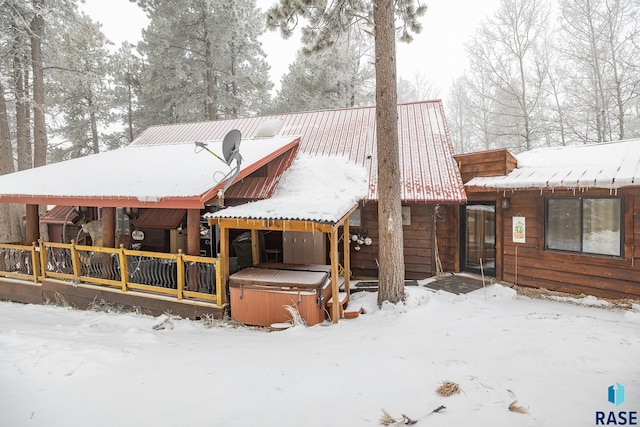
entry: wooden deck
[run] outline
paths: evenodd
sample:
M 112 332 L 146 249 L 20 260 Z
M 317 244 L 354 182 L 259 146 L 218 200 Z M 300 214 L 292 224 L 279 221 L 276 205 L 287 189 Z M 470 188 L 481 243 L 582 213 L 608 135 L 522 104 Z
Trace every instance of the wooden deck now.
M 29 304 L 56 303 L 63 303 L 79 309 L 89 309 L 97 303 L 104 303 L 131 309 L 139 310 L 145 314 L 157 316 L 166 313 L 194 320 L 206 317 L 221 319 L 227 314 L 228 305 L 220 307 L 210 302 L 194 300 L 178 300 L 170 297 L 135 291 L 123 292 L 119 289 L 87 284 L 74 285 L 73 283 L 61 280 L 51 279 L 45 279 L 41 284 L 37 284 L 15 279 L 0 278 L 0 299 Z

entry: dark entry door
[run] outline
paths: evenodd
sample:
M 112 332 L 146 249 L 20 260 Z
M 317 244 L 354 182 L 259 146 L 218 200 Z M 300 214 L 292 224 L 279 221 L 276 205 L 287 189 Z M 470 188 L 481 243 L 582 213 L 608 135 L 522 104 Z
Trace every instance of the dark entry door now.
M 470 203 L 462 207 L 461 223 L 461 265 L 463 270 L 478 274 L 483 273 L 490 276 L 495 276 L 496 268 L 496 208 L 495 203 Z

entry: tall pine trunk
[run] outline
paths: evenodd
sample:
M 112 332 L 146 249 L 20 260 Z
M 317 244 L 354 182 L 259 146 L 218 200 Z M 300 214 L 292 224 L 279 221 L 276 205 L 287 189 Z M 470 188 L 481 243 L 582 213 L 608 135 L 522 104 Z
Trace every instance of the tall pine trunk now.
M 44 18 L 42 14 L 44 7 L 44 0 L 33 0 L 35 14 L 31 23 L 31 48 L 33 79 L 33 98 L 34 102 L 33 113 L 34 139 L 34 167 L 46 165 L 47 145 L 47 141 L 45 115 L 44 111 L 45 101 L 44 78 L 41 47 L 44 30 Z
M 13 157 L 9 122 L 7 110 L 6 100 L 4 96 L 5 90 L 0 81 L 0 175 L 11 173 L 15 171 Z
M 395 37 L 394 0 L 374 0 L 375 59 L 376 83 L 376 118 L 378 177 L 379 264 L 379 282 L 378 305 L 385 301 L 396 303 L 404 299 L 404 274 L 403 237 L 401 207 L 401 180 L 399 164 L 399 152 L 397 123 L 398 119 L 397 106 Z
M 0 175 L 11 173 L 15 171 L 13 154 L 7 109 L 6 100 L 4 96 L 5 89 L 0 83 Z M 15 209 L 13 209 L 14 205 L 0 203 L 0 243 L 12 243 L 21 242 L 20 226 L 20 217 Z
M 33 81 L 33 132 L 34 140 L 33 147 L 34 151 L 33 158 L 33 167 L 45 166 L 47 162 L 47 154 L 48 146 L 46 130 L 45 111 L 45 100 L 44 77 L 42 55 L 42 41 L 44 34 L 44 30 L 45 22 L 42 14 L 43 12 L 45 0 L 33 0 L 35 14 L 31 22 L 31 34 L 30 32 Z M 46 224 L 40 223 L 39 237 L 48 241 L 48 230 Z M 44 214 L 47 206 L 40 206 L 39 209 L 40 214 Z
M 33 167 L 32 156 L 32 148 L 29 129 L 30 125 L 28 112 L 29 108 L 29 104 L 27 101 L 27 94 L 25 90 L 25 66 L 28 62 L 24 60 L 22 50 L 18 49 L 19 43 L 16 43 L 16 51 L 13 63 L 14 71 L 15 93 L 15 100 L 16 116 L 15 114 L 16 130 L 17 164 L 19 170 L 29 169 Z

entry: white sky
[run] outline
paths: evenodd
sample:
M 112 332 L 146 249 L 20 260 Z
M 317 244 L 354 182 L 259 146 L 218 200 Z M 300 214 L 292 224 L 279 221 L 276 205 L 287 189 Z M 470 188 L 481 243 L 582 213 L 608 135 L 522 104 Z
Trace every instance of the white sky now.
M 424 29 L 411 44 L 398 43 L 398 75 L 410 80 L 418 71 L 428 78 L 440 92 L 440 97 L 446 97 L 449 85 L 455 78 L 462 74 L 467 63 L 464 45 L 469 40 L 481 19 L 492 14 L 497 8 L 499 0 L 459 0 L 455 1 L 437 0 L 427 1 L 428 10 L 422 21 Z M 128 0 L 86 0 L 82 9 L 97 21 L 102 23 L 104 33 L 117 45 L 126 40 L 135 43 L 141 38 L 141 29 L 147 25 L 147 18 L 139 8 Z M 296 38 L 282 40 L 279 33 L 268 31 L 262 39 L 264 49 L 271 66 L 271 81 L 279 87 L 280 77 L 288 71 L 288 66 L 294 59 L 300 41 Z M 257 5 L 264 10 L 271 6 L 276 0 L 257 0 Z

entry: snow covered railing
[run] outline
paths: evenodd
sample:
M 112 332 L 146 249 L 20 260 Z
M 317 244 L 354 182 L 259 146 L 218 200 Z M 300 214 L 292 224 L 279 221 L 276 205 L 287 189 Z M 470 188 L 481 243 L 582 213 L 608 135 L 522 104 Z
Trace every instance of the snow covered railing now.
M 222 264 L 215 258 L 186 255 L 180 251 L 176 254 L 172 254 L 131 250 L 121 248 L 109 248 L 58 243 L 40 241 L 40 246 L 0 245 L 0 276 L 29 280 L 38 283 L 47 278 L 53 278 L 69 281 L 76 285 L 83 283 L 117 288 L 124 292 L 134 290 L 172 296 L 179 300 L 189 298 L 209 301 L 221 306 L 225 303 L 225 293 L 222 285 L 221 272 Z
M 40 272 L 40 268 L 39 257 L 37 253 L 39 248 L 35 245 L 31 246 L 0 244 L 0 277 L 7 277 L 28 280 L 37 283 Z

